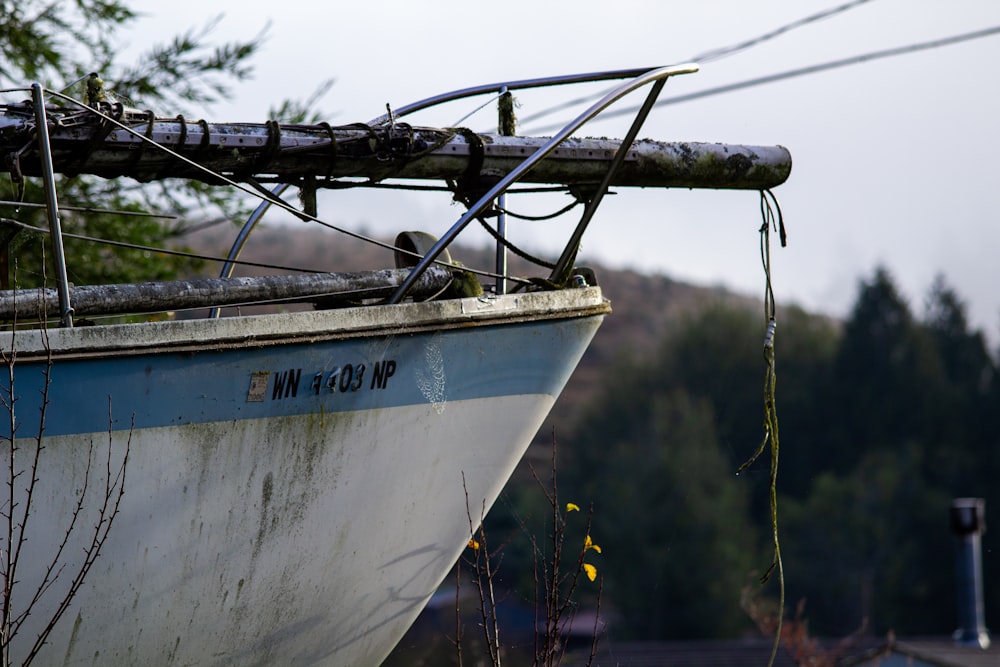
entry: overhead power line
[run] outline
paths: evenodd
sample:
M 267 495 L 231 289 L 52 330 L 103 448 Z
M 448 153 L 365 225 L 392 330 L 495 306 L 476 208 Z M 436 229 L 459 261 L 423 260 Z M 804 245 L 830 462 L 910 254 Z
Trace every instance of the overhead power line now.
M 710 88 L 661 100 L 655 104 L 658 107 L 677 104 L 784 80 L 808 75 L 876 60 L 944 47 L 1000 34 L 1000 25 L 984 29 L 924 42 L 880 50 L 819 64 L 794 69 Z M 638 106 L 603 113 L 600 119 L 604 119 L 626 115 L 634 115 Z M 562 124 L 533 129 L 534 132 L 541 132 L 562 126 Z
M 663 106 L 684 102 L 782 80 L 816 73 L 876 60 L 944 47 L 991 36 L 1000 33 L 1000 25 L 985 29 L 939 39 L 871 52 L 842 59 L 768 75 L 661 100 L 656 106 Z M 618 111 L 609 115 L 620 115 L 624 112 Z
M 857 7 L 872 0 L 851 0 L 851 1 L 832 8 L 821 11 L 785 24 L 773 30 L 729 46 L 715 48 L 685 60 L 701 64 L 721 59 L 742 51 L 752 48 L 798 28 L 823 20 Z M 527 116 L 521 119 L 522 124 L 531 122 L 568 108 L 597 99 L 604 95 L 606 91 L 573 100 L 567 101 L 559 105 Z
M 852 0 L 852 1 L 811 15 L 783 25 L 776 29 L 758 36 L 730 46 L 712 49 L 687 60 L 702 64 L 723 58 L 753 47 L 773 39 L 793 30 L 849 10 L 871 1 L 872 0 Z

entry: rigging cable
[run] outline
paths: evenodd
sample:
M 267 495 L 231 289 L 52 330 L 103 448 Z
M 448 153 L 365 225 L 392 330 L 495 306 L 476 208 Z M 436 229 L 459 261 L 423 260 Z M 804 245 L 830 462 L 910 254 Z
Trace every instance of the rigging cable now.
M 516 245 L 495 229 L 487 222 L 483 216 L 477 216 L 477 219 L 484 230 L 488 232 L 496 242 L 526 261 L 533 264 L 550 270 L 555 268 L 556 264 L 531 254 Z M 573 202 L 552 213 L 538 216 L 532 216 L 514 213 L 503 207 L 496 206 L 496 210 L 512 218 L 527 221 L 547 221 L 558 217 L 580 204 L 580 200 L 574 200 Z
M 153 253 L 155 253 L 213 262 L 226 262 L 226 258 L 189 252 L 108 239 L 103 239 L 75 233 L 63 232 L 63 237 L 94 243 Z M 326 273 L 323 271 L 241 260 L 233 262 L 245 266 L 305 273 Z M 43 234 L 50 234 L 49 228 L 36 227 L 14 220 L 4 219 L 4 224 L 18 227 L 23 230 Z
M 141 251 L 221 263 L 228 261 L 237 265 L 285 271 L 313 274 L 323 274 L 329 271 L 257 262 L 246 260 L 231 260 L 222 257 L 189 252 L 108 239 L 99 238 L 67 232 L 63 232 L 64 237 L 83 241 Z M 3 218 L 3 224 L 18 227 L 23 230 L 44 234 L 49 234 L 50 230 L 46 228 L 36 227 L 14 220 Z M 458 268 L 488 278 L 496 278 L 500 276 L 483 270 L 439 262 L 438 263 L 450 268 Z M 512 276 L 503 276 L 508 279 L 528 286 L 532 281 Z M 379 245 L 388 245 L 380 242 Z

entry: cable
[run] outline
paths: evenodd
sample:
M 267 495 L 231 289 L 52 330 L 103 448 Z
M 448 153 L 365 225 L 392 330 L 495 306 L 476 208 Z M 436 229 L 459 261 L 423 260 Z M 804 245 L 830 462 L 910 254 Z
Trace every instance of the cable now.
M 517 219 L 525 221 L 547 221 L 559 217 L 581 203 L 577 200 L 552 213 L 536 216 L 514 213 L 508 209 L 497 206 L 497 210 L 503 212 L 508 216 Z
M 204 166 L 164 146 L 157 143 L 114 118 L 89 107 L 74 98 L 52 91 L 48 91 L 50 95 L 80 107 L 88 112 L 96 115 L 111 124 L 129 133 L 142 141 L 155 146 L 163 152 L 201 172 L 206 173 L 216 178 L 220 181 L 240 191 L 263 200 L 268 201 L 273 205 L 285 210 L 300 218 L 313 222 L 353 238 L 395 251 L 395 247 L 391 244 L 380 241 L 324 221 L 315 216 L 310 215 L 291 206 L 281 199 L 273 196 L 268 193 L 263 194 L 258 192 L 251 186 L 236 181 L 220 173 L 216 173 Z M 424 151 L 425 153 L 433 150 L 438 146 L 432 146 Z M 372 129 L 363 124 L 361 125 L 374 133 Z
M 934 49 L 992 36 L 1000 33 L 1000 26 L 994 26 L 986 29 L 908 45 L 870 52 L 850 57 L 755 78 L 736 83 L 719 86 L 688 94 L 660 100 L 655 106 L 659 107 L 686 102 L 797 77 L 821 72 L 875 60 L 908 54 L 921 51 Z M 629 108 L 607 112 L 602 115 L 602 119 L 626 115 L 633 115 L 639 107 L 635 106 Z M 535 129 L 536 133 L 563 126 L 559 124 Z
M 995 35 L 1000 33 L 1000 25 L 981 30 L 908 45 L 875 51 L 825 63 L 791 70 L 709 89 L 660 101 L 658 106 L 680 103 L 713 95 L 820 72 L 870 61 L 938 48 Z M 606 115 L 619 115 L 623 112 L 614 112 Z
M 139 250 L 208 261 L 223 262 L 230 261 L 237 265 L 303 273 L 317 274 L 326 273 L 326 271 L 240 260 L 229 260 L 219 257 L 124 242 L 97 238 L 73 233 L 63 232 L 64 237 L 95 243 L 115 246 L 135 250 Z M 532 281 L 514 276 L 505 276 L 479 269 L 468 267 L 459 267 L 464 270 L 486 278 L 503 278 L 524 285 L 530 285 Z M 48 229 L 36 227 L 17 221 L 8 219 L 5 224 L 11 224 L 26 230 L 44 234 L 50 233 Z M 460 268 L 455 265 L 443 264 L 452 268 Z M 544 265 L 544 260 L 536 260 Z M 531 260 L 531 255 L 524 257 Z M 517 248 L 511 248 L 516 252 Z
M 530 263 L 549 269 L 555 269 L 555 264 L 535 256 L 523 250 L 501 235 L 487 223 L 483 217 L 477 215 L 477 218 L 484 230 L 488 232 L 494 239 L 498 243 L 502 245 L 508 250 Z M 501 277 L 507 280 L 517 280 L 510 276 L 503 276 L 495 275 L 492 277 Z M 529 284 L 530 281 L 521 280 L 522 284 Z M 484 274 L 486 272 L 480 272 L 476 271 L 476 273 Z
M 219 262 L 227 262 L 226 258 L 187 252 L 106 239 L 102 239 L 74 233 L 63 232 L 63 237 L 129 249 L 163 254 L 201 260 Z M 279 270 L 306 273 L 324 273 L 324 271 L 277 265 L 241 260 L 237 260 L 232 262 L 240 265 Z M 31 226 L 14 220 L 7 220 L 6 224 L 12 224 L 22 229 L 44 234 L 50 234 L 50 229 Z
M 872 0 L 852 0 L 852 1 L 793 21 L 761 35 L 729 46 L 715 48 L 685 60 L 702 64 L 721 59 L 771 40 L 793 30 L 844 12 L 871 1 Z M 555 107 L 521 118 L 520 125 L 529 122 L 601 97 L 605 92 L 601 92 L 591 96 L 586 96 L 565 102 Z
M 871 0 L 852 0 L 852 1 L 814 14 L 783 25 L 778 28 L 754 38 L 726 47 L 717 48 L 703 53 L 688 60 L 702 64 L 723 58 L 771 40 L 795 29 L 830 17 L 857 7 Z

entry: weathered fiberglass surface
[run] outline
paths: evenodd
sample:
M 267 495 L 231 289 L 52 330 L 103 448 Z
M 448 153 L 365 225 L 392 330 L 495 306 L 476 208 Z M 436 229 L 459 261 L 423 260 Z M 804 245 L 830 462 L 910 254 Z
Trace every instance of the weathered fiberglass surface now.
M 127 448 L 125 495 L 109 537 L 76 600 L 42 652 L 44 664 L 363 665 L 380 663 L 434 591 L 469 538 L 468 511 L 491 505 L 551 406 L 607 310 L 597 290 L 580 290 L 576 306 L 559 315 L 558 297 L 524 298 L 487 323 L 456 313 L 451 324 L 411 323 L 388 335 L 330 333 L 318 320 L 291 344 L 230 344 L 212 352 L 153 338 L 117 352 L 107 349 L 99 332 L 52 364 L 45 434 L 30 530 L 33 558 L 22 565 L 14 603 L 23 605 L 57 547 L 89 474 L 79 525 L 94 526 L 106 475 L 120 467 Z M 44 360 L 16 368 L 19 451 L 32 451 Z M 71 571 L 89 533 L 78 529 L 61 558 Z M 32 616 L 40 624 L 63 590 L 56 584 Z

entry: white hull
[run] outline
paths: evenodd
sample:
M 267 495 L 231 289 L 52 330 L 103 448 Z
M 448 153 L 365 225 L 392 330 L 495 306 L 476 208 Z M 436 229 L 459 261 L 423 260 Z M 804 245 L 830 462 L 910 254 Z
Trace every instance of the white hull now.
M 235 349 L 238 363 L 227 364 L 213 358 L 198 374 L 217 368 L 241 393 L 228 409 L 208 376 L 194 387 L 186 376 L 182 380 L 201 412 L 233 411 L 235 418 L 144 427 L 138 421 L 157 418 L 159 405 L 130 384 L 111 390 L 111 471 L 118 470 L 128 442 L 125 494 L 107 542 L 71 607 L 40 653 L 39 664 L 54 665 L 377 665 L 385 658 L 443 579 L 470 537 L 469 513 L 475 521 L 493 503 L 547 413 L 606 310 L 597 290 L 572 290 L 565 293 L 504 298 L 483 316 L 461 317 L 461 332 L 415 334 L 399 330 L 388 338 L 354 338 L 298 348 L 295 358 L 323 358 L 352 343 L 370 351 L 369 366 L 391 356 L 399 365 L 385 391 L 367 393 L 385 405 L 355 409 L 329 407 L 353 395 L 312 396 L 303 380 L 297 400 L 331 403 L 304 403 L 300 413 L 248 419 L 242 410 L 300 405 L 269 388 L 263 402 L 245 388 L 260 360 Z M 96 514 L 106 477 L 109 433 L 93 431 L 46 436 L 39 462 L 39 483 L 28 528 L 30 549 L 19 565 L 14 607 L 23 609 L 61 541 L 80 493 L 89 444 L 93 444 L 90 486 L 78 528 L 60 559 L 67 573 L 75 570 Z M 108 423 L 107 399 L 86 388 L 94 371 L 55 360 L 49 426 L 55 432 L 79 418 L 75 410 L 58 410 L 59 404 L 104 405 L 104 422 Z M 65 576 L 44 595 L 14 643 L 15 653 L 26 651 L 65 590 Z M 369 323 L 374 314 L 419 321 L 424 312 L 442 313 L 439 303 L 357 309 Z M 64 336 L 88 339 L 66 354 L 76 359 L 107 344 L 103 332 L 79 330 L 54 332 L 53 342 L 72 348 Z M 22 408 L 18 430 L 21 466 L 33 450 L 31 413 Z M 458 366 L 447 350 L 470 336 L 483 338 L 476 362 L 464 348 Z M 155 377 L 146 392 L 169 391 L 171 371 L 142 370 L 142 361 L 135 374 Z M 142 336 L 117 353 L 123 363 L 160 356 L 144 354 Z M 293 316 L 313 328 L 317 317 L 337 318 L 350 330 L 351 311 Z M 590 314 L 569 321 L 552 310 L 561 300 Z M 539 359 L 564 355 L 551 369 L 538 368 Z M 283 350 L 275 341 L 262 350 L 271 358 Z M 129 442 L 128 414 L 139 414 Z M 477 363 L 494 366 L 492 377 L 484 377 Z M 511 350 L 496 349 L 494 341 L 510 339 Z M 554 337 L 545 341 L 538 334 L 551 324 Z M 511 391 L 517 385 L 555 389 Z M 72 376 L 70 393 L 59 389 Z
M 493 502 L 551 404 L 551 397 L 525 396 L 449 403 L 441 414 L 429 406 L 382 409 L 350 414 L 199 425 L 199 441 L 183 449 L 163 445 L 192 437 L 173 426 L 134 433 L 127 470 L 126 499 L 103 552 L 71 610 L 43 652 L 41 664 L 314 665 L 375 665 L 382 661 L 440 583 L 443 565 L 453 563 L 470 534 L 463 477 L 473 518 Z M 55 510 L 53 518 L 68 517 L 75 498 L 59 487 L 47 489 L 45 513 Z M 48 439 L 42 466 L 81 446 L 80 436 Z M 45 563 L 39 558 L 21 570 L 23 581 L 38 581 Z M 104 456 L 107 433 L 93 435 L 96 460 Z M 53 553 L 56 543 L 51 542 L 35 553 Z M 49 540 L 62 536 L 55 520 Z M 121 452 L 123 435 L 115 434 L 115 449 Z

